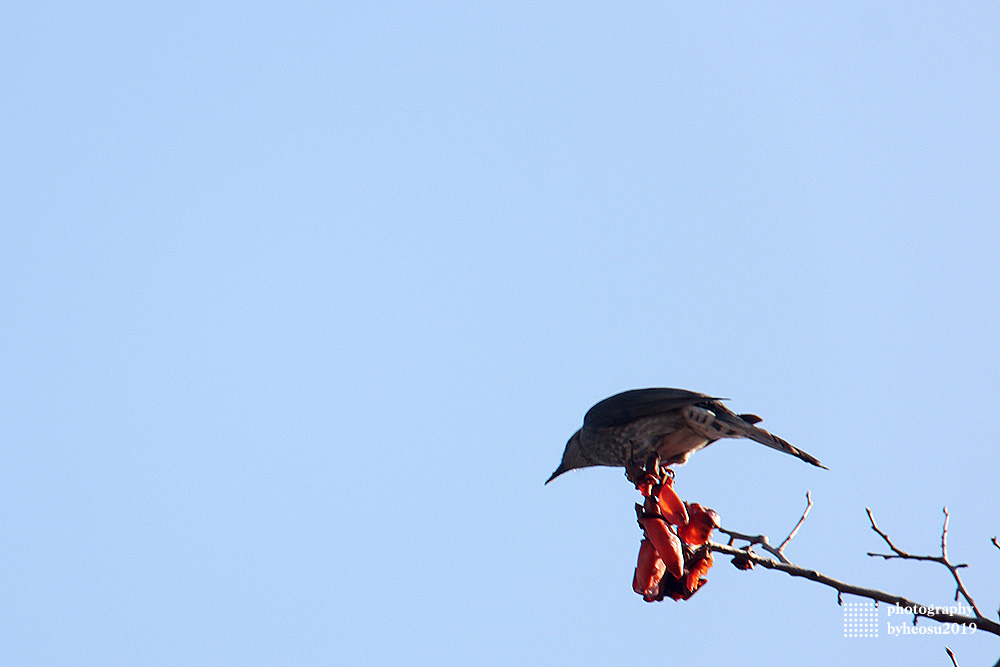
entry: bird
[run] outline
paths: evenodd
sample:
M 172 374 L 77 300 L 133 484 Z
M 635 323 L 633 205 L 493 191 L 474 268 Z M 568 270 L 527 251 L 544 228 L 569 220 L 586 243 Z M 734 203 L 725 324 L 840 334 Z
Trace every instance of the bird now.
M 585 415 L 583 425 L 568 441 L 560 464 L 546 484 L 567 471 L 592 466 L 627 467 L 640 465 L 655 451 L 663 465 L 684 465 L 692 453 L 722 438 L 746 438 L 796 457 L 815 466 L 827 469 L 818 459 L 756 425 L 763 419 L 753 414 L 736 414 L 721 403 L 726 399 L 677 388 L 647 388 L 625 391 L 598 402 Z

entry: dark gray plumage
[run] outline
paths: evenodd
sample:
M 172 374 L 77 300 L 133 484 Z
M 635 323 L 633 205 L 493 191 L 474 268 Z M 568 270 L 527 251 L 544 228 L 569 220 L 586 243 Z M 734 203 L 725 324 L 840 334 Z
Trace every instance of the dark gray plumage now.
M 721 438 L 747 438 L 799 458 L 813 465 L 825 468 L 817 459 L 765 430 L 754 426 L 762 419 L 752 414 L 737 415 L 722 404 L 723 399 L 681 389 L 651 388 L 627 391 L 600 401 L 585 414 L 583 426 L 569 439 L 560 465 L 548 481 L 569 470 L 591 466 L 624 466 L 628 464 L 641 465 L 653 451 L 659 452 L 661 462 L 666 465 L 686 463 L 691 453 Z

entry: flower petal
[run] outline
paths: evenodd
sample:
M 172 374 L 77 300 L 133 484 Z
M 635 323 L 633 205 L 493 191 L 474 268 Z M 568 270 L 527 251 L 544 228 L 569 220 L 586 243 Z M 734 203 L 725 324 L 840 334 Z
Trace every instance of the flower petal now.
M 649 601 L 657 595 L 660 581 L 666 569 L 665 564 L 658 554 L 652 542 L 644 538 L 641 543 L 633 583 L 633 590 Z
M 684 565 L 683 550 L 681 541 L 671 527 L 661 517 L 645 517 L 638 520 L 645 532 L 646 536 L 653 544 L 659 556 L 665 562 L 666 570 L 679 579 L 683 576 Z
M 695 546 L 704 544 L 710 539 L 713 528 L 718 527 L 719 523 L 718 514 L 712 510 L 706 509 L 696 503 L 692 503 L 688 507 L 690 519 L 688 525 L 678 526 L 678 534 L 685 544 Z
M 669 596 L 676 601 L 689 599 L 707 582 L 707 578 L 700 578 L 694 583 L 694 587 L 690 589 L 683 585 L 680 585 L 668 593 Z
M 686 589 L 692 593 L 700 587 L 699 579 L 706 574 L 713 564 L 713 558 L 711 553 L 707 547 L 701 547 L 695 554 L 688 566 L 688 570 L 684 577 L 684 584 Z
M 675 525 L 684 525 L 688 523 L 689 519 L 688 512 L 683 502 L 673 488 L 673 483 L 672 479 L 668 478 L 662 483 L 656 493 L 657 500 L 660 512 L 665 520 Z
M 689 514 L 693 516 L 696 515 L 703 517 L 701 520 L 715 528 L 720 527 L 720 518 L 718 513 L 711 509 L 704 507 L 697 503 L 692 503 L 688 506 Z

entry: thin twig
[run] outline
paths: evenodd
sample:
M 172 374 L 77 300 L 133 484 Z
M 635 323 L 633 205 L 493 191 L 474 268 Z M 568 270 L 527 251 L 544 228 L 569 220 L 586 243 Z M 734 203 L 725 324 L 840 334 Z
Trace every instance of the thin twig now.
M 996 536 L 995 536 L 991 538 L 991 543 L 992 541 L 993 545 L 1000 549 L 1000 542 L 999 544 Z
M 782 543 L 777 547 L 777 551 L 783 554 L 783 551 L 785 547 L 794 537 L 803 524 L 813 504 L 811 500 L 811 494 L 807 489 L 806 496 L 807 504 L 800 519 Z
M 870 521 L 872 529 L 878 534 L 880 535 L 890 548 L 897 556 L 887 556 L 880 554 L 867 553 L 870 556 L 881 556 L 887 559 L 894 557 L 906 557 L 909 555 L 894 546 L 887 534 L 878 528 L 870 508 L 866 508 L 866 512 Z
M 951 660 L 954 666 L 955 667 L 959 667 L 957 660 L 953 651 L 947 646 L 944 647 Z
M 812 506 L 811 495 L 808 490 L 806 494 L 807 504 L 799 520 L 785 539 L 777 548 L 771 545 L 767 536 L 762 534 L 754 536 L 728 530 L 721 527 L 717 529 L 730 537 L 729 546 L 733 545 L 735 540 L 741 540 L 749 543 L 743 548 L 748 551 L 753 546 L 760 545 L 762 549 L 772 554 L 779 562 L 787 564 L 791 563 L 784 554 L 783 550 L 795 536 L 803 524 Z
M 944 518 L 942 531 L 941 544 L 942 559 L 947 560 L 947 533 L 950 516 L 946 506 L 943 509 Z
M 896 558 L 910 560 L 927 561 L 939 563 L 947 568 L 955 581 L 956 589 L 954 600 L 958 600 L 960 595 L 966 600 L 978 618 L 984 618 L 965 586 L 958 571 L 969 566 L 965 564 L 954 564 L 950 562 L 947 552 L 947 534 L 950 517 L 947 508 L 943 508 L 944 518 L 941 541 L 941 556 L 927 556 L 911 554 L 896 547 L 885 532 L 878 528 L 870 508 L 866 508 L 872 529 L 883 539 L 894 553 L 888 554 L 868 552 L 870 557 L 880 557 L 887 560 Z

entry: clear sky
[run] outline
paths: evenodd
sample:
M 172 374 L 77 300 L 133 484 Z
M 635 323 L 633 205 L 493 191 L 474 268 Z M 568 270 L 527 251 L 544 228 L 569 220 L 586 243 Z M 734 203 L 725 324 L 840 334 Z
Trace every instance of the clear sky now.
M 744 440 L 715 443 L 677 472 L 680 495 L 717 509 L 728 528 L 780 538 L 793 526 L 811 489 L 816 507 L 787 552 L 794 562 L 932 604 L 949 604 L 954 590 L 943 567 L 868 559 L 883 546 L 867 526 L 866 505 L 903 548 L 935 553 L 944 504 L 952 511 L 950 547 L 984 611 L 1000 605 L 997 490 L 1000 341 L 1000 7 L 994 2 L 675 3 L 38 2 L 9 2 L 0 12 L 2 234 L 0 241 L 3 445 L 0 449 L 0 662 L 6 665 L 318 665 L 699 664 L 947 665 L 946 642 L 964 667 L 993 663 L 1000 640 L 990 635 L 845 639 L 834 591 L 772 571 L 739 572 L 720 557 L 705 588 L 689 602 L 644 604 L 630 586 L 639 538 L 632 487 L 610 467 L 571 473 L 543 486 L 589 405 L 634 386 L 671 386 L 730 397 L 732 409 L 763 415 L 763 425 L 828 464 L 829 472 Z

